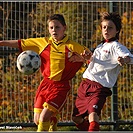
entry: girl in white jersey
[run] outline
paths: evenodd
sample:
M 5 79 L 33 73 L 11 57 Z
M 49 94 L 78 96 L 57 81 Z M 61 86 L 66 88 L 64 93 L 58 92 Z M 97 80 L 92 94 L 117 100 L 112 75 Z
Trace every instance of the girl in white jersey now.
M 99 131 L 99 116 L 106 100 L 106 96 L 111 96 L 112 92 L 111 92 L 110 88 L 112 88 L 116 82 L 119 73 L 121 68 L 123 67 L 120 67 L 126 63 L 128 63 L 133 64 L 133 56 L 127 48 L 123 45 L 118 42 L 119 38 L 119 34 L 121 29 L 121 20 L 120 16 L 116 13 L 112 13 L 104 12 L 101 17 L 101 25 L 102 33 L 104 40 L 100 45 L 98 45 L 96 49 L 95 49 L 90 62 L 87 69 L 86 70 L 83 74 L 83 79 L 78 89 L 78 95 L 75 102 L 75 106 L 73 112 L 73 118 L 72 118 L 79 130 L 90 131 Z M 73 61 L 80 60 L 84 57 L 78 55 L 72 58 L 75 60 L 70 59 Z M 88 119 L 86 121 L 86 115 Z

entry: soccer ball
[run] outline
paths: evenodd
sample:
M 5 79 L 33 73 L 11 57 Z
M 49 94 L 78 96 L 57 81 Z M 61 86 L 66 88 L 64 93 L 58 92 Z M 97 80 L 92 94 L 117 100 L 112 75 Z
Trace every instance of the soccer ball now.
M 30 75 L 34 73 L 38 70 L 39 70 L 39 69 L 41 65 L 41 59 L 39 55 L 35 52 L 30 50 L 26 50 L 28 51 L 24 51 L 20 54 L 19 55 L 17 58 L 17 67 L 20 72 L 26 75 Z

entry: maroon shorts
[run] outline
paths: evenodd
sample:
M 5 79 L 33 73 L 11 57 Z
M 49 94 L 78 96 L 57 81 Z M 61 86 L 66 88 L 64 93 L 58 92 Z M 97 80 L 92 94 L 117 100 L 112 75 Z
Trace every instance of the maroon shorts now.
M 34 108 L 42 109 L 44 108 L 43 105 L 45 102 L 57 109 L 59 111 L 61 110 L 66 102 L 66 100 L 68 96 L 70 89 L 69 81 L 53 81 L 45 79 L 46 80 L 43 80 L 38 88 L 37 93 L 36 91 L 36 95 L 34 103 Z
M 104 87 L 100 84 L 94 81 L 91 81 L 87 79 L 84 79 L 81 83 L 78 89 L 78 95 L 75 102 L 75 106 L 73 112 L 73 116 L 83 116 L 83 117 L 87 116 L 92 112 L 96 112 L 99 116 L 101 112 L 102 107 L 103 108 L 105 101 L 106 103 L 106 98 L 107 96 L 111 96 L 112 94 L 111 90 L 108 88 Z

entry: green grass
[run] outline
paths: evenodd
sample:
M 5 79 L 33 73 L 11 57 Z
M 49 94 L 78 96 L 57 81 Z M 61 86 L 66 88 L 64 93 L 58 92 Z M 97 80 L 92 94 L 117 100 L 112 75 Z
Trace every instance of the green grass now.
M 78 127 L 72 126 L 58 126 L 58 131 L 80 131 L 76 128 Z M 117 131 L 133 131 L 133 125 L 119 125 L 119 129 L 118 127 Z M 20 130 L 6 130 L 6 129 L 4 130 L 0 130 L 1 131 L 35 131 L 38 129 L 35 127 L 24 127 Z M 113 130 L 113 126 L 111 125 L 102 125 L 101 127 L 100 125 L 100 130 L 103 131 L 112 131 Z

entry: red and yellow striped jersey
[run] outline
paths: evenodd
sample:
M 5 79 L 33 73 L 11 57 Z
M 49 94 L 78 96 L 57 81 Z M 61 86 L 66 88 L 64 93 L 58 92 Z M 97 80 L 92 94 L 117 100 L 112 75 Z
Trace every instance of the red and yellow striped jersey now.
M 83 53 L 84 49 L 88 49 L 86 47 L 69 39 L 67 35 L 66 34 L 65 38 L 56 44 L 52 38 L 53 37 L 47 38 L 49 37 L 36 38 L 22 39 L 18 41 L 19 47 L 20 50 L 23 51 L 28 50 L 32 50 L 36 52 L 40 55 L 42 64 L 41 65 L 41 71 L 44 78 L 47 78 L 51 80 L 58 81 L 63 81 L 72 79 L 75 75 L 78 70 L 79 70 L 83 63 L 81 62 L 69 62 L 69 58 L 73 55 L 73 52 L 82 53 Z

